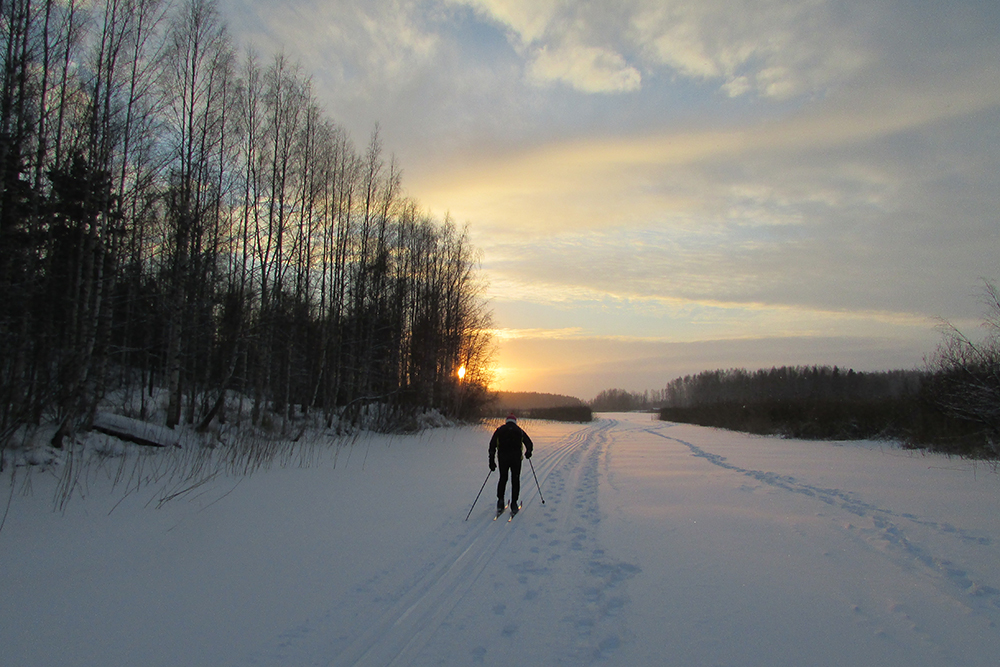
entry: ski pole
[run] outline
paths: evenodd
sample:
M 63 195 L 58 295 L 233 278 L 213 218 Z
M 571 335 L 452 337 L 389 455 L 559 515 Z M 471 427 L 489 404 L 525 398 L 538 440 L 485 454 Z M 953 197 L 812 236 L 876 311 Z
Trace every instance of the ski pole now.
M 488 473 L 486 478 L 472 506 L 469 511 L 468 516 L 467 514 L 466 521 L 467 521 L 477 502 L 481 494 L 485 487 L 488 480 L 492 473 L 492 468 Z
M 531 458 L 528 458 L 529 464 L 531 467 L 534 479 L 535 479 L 541 501 L 544 506 L 545 501 L 540 489 L 540 485 L 538 482 L 537 476 L 535 472 Z

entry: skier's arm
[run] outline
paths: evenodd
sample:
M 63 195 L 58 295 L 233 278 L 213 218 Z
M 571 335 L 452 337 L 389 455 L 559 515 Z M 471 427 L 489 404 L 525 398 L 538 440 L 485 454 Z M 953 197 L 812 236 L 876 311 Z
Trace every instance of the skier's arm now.
M 497 447 L 498 437 L 498 431 L 495 431 L 490 441 L 489 448 L 489 466 L 491 471 L 495 470 L 496 466 L 495 461 L 495 456 Z
M 522 430 L 522 441 L 525 447 L 525 457 L 530 459 L 532 455 L 533 451 L 533 444 L 530 438 L 527 433 Z

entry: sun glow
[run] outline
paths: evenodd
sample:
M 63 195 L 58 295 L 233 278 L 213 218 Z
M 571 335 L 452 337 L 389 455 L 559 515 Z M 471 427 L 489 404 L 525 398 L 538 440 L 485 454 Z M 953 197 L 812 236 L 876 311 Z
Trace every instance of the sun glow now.
M 463 364 L 458 370 L 457 373 L 459 380 L 463 380 L 466 374 L 466 368 Z

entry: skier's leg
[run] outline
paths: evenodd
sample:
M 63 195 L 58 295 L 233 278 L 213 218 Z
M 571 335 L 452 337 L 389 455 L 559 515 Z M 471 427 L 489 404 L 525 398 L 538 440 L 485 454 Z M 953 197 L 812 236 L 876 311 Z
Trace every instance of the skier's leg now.
M 521 464 L 521 460 L 517 459 L 510 464 L 512 504 L 512 506 L 516 506 L 519 496 L 519 491 L 520 485 L 519 480 Z
M 498 507 L 502 506 L 506 489 L 509 469 L 510 467 L 508 462 L 501 460 L 498 461 L 499 479 L 497 489 Z

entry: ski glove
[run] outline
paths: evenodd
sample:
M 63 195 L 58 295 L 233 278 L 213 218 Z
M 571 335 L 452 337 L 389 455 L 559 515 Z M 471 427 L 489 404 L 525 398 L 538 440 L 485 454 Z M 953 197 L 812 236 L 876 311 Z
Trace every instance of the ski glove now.
M 491 472 L 496 470 L 496 464 L 495 462 L 491 460 L 489 464 L 489 467 Z
M 525 455 L 525 458 L 530 459 L 532 456 L 532 452 L 528 451 Z

